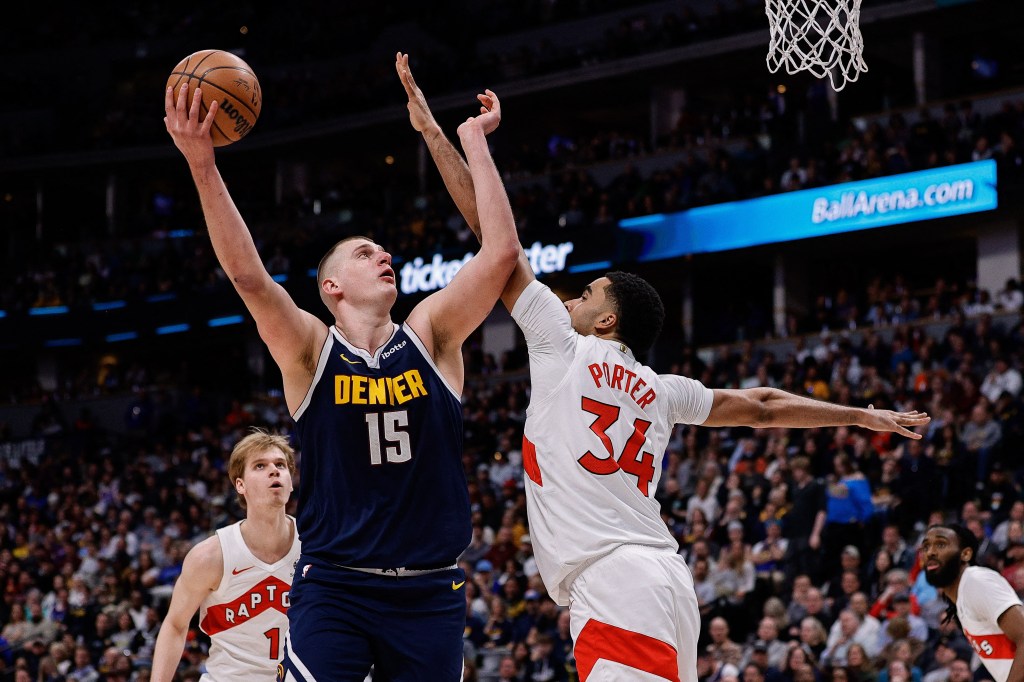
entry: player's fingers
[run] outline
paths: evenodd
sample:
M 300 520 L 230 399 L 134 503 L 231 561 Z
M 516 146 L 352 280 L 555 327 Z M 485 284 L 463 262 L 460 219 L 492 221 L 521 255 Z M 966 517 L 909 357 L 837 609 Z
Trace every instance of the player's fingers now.
M 185 100 L 187 96 L 188 88 L 188 84 L 187 81 L 181 85 L 177 98 L 176 105 L 176 111 L 180 114 L 184 114 L 186 110 L 186 105 Z
M 415 79 L 409 66 L 409 55 L 405 54 L 403 58 L 403 69 L 406 79 L 408 79 L 409 85 L 414 89 L 418 88 L 417 87 Z
M 396 62 L 396 69 L 408 97 L 411 98 L 415 97 L 415 85 L 407 64 L 407 57 L 403 60 Z
M 897 424 L 895 431 L 901 435 L 916 440 L 923 438 L 921 434 L 911 431 Z
M 215 99 L 210 106 L 200 129 L 200 131 L 204 136 L 210 133 L 217 111 L 219 107 L 218 103 Z
M 900 419 L 898 422 L 904 426 L 923 426 L 928 423 L 928 419 Z
M 188 116 L 190 122 L 194 121 L 198 123 L 199 121 L 199 116 L 202 99 L 201 89 L 197 87 L 194 93 Z
M 169 117 L 174 109 L 174 102 L 173 87 L 169 86 L 165 89 L 165 113 Z

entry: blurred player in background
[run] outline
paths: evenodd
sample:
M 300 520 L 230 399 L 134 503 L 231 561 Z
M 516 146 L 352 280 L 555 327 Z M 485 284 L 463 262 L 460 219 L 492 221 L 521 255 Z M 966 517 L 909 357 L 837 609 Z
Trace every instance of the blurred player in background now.
M 159 631 L 155 647 L 152 674 L 152 682 L 170 682 L 175 677 L 193 614 L 200 611 L 200 627 L 212 641 L 203 682 L 238 679 L 268 682 L 276 677 L 288 626 L 289 591 L 301 547 L 294 519 L 284 512 L 293 489 L 292 478 L 295 468 L 295 453 L 283 436 L 257 431 L 237 442 L 228 461 L 228 475 L 246 512 L 246 519 L 221 529 L 188 552 L 173 591 L 168 613 Z
M 298 525 L 304 549 L 294 580 L 284 663 L 286 680 L 363 680 L 372 665 L 377 678 L 452 682 L 461 678 L 465 617 L 464 574 L 455 561 L 471 540 L 470 506 L 462 464 L 462 344 L 493 308 L 517 258 L 519 247 L 508 199 L 488 151 L 485 135 L 497 126 L 497 114 L 485 111 L 458 128 L 480 210 L 481 251 L 445 287 L 418 303 L 402 326 L 390 319 L 397 292 L 390 254 L 366 237 L 350 237 L 339 242 L 321 259 L 317 280 L 321 298 L 332 314 L 332 326 L 299 308 L 266 269 L 216 167 L 210 132 L 213 109 L 201 123 L 198 94 L 187 104 L 183 87 L 176 103 L 170 88 L 166 94 L 166 126 L 190 165 L 217 258 L 256 321 L 261 336 L 282 371 L 286 403 L 294 418 L 302 457 Z
M 635 359 L 635 353 L 646 353 L 660 331 L 665 313 L 660 297 L 646 281 L 633 274 L 613 271 L 589 284 L 580 297 L 564 303 L 536 279 L 524 252 L 501 297 L 525 335 L 530 355 L 531 392 L 523 448 L 530 530 L 540 573 L 554 601 L 570 608 L 575 657 L 581 680 L 694 680 L 699 616 L 692 578 L 654 498 L 661 471 L 661 461 L 674 425 L 684 423 L 710 426 L 803 427 L 854 425 L 920 439 L 908 429 L 928 423 L 928 415 L 838 406 L 770 389 L 712 390 L 689 378 L 658 374 Z M 471 228 L 479 235 L 479 201 L 474 203 L 473 178 L 459 155 L 440 130 L 410 72 L 407 55 L 397 55 L 396 68 L 408 94 L 411 124 L 423 135 L 447 187 Z M 500 103 L 490 91 L 480 98 L 484 110 L 500 115 Z
M 925 578 L 928 583 L 938 588 L 949 604 L 947 620 L 955 617 L 968 640 L 994 680 L 998 682 L 1024 682 L 1024 606 L 1014 590 L 1003 576 L 991 569 L 973 565 L 978 551 L 978 539 L 970 530 L 957 524 L 931 526 L 926 532 L 920 550 L 924 559 Z

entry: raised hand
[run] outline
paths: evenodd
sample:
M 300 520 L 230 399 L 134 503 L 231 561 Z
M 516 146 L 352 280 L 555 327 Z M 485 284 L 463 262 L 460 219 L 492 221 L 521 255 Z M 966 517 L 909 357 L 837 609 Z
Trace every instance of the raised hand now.
M 501 119 L 501 105 L 495 93 L 487 88 L 484 94 L 478 94 L 477 97 L 481 104 L 481 114 L 475 117 L 468 118 L 458 129 L 458 134 L 462 140 L 469 131 L 479 129 L 485 136 L 497 129 Z
M 409 66 L 409 55 L 398 52 L 396 56 L 396 70 L 406 92 L 408 99 L 407 107 L 409 111 L 410 121 L 414 129 L 422 133 L 435 129 L 440 131 L 422 91 L 417 84 Z M 482 94 L 478 94 L 477 98 L 481 105 L 480 115 L 468 120 L 474 120 L 479 124 L 485 135 L 489 134 L 499 127 L 501 119 L 501 105 L 495 93 L 488 89 Z
M 408 96 L 408 107 L 411 123 L 414 129 L 422 133 L 430 129 L 439 129 L 423 93 L 416 83 L 409 67 L 409 56 L 400 52 L 396 54 L 396 70 Z
M 489 89 L 485 89 L 484 94 L 478 94 L 477 97 L 481 104 L 481 114 L 475 118 L 480 122 L 485 134 L 489 134 L 495 130 L 499 126 L 501 119 L 501 105 L 495 93 Z
M 168 87 L 165 92 L 165 127 L 176 145 L 186 158 L 190 166 L 194 168 L 214 163 L 214 149 L 210 132 L 218 106 L 216 99 L 212 102 L 204 119 L 200 121 L 202 97 L 200 87 L 196 88 L 189 107 L 186 112 L 186 103 L 188 91 L 188 82 L 180 86 L 176 102 L 173 88 Z
M 896 412 L 888 410 L 877 410 L 870 404 L 865 413 L 865 419 L 861 426 L 875 431 L 895 432 L 911 439 L 919 439 L 923 436 L 910 430 L 912 428 L 929 424 L 931 417 L 925 413 L 920 411 L 902 412 Z

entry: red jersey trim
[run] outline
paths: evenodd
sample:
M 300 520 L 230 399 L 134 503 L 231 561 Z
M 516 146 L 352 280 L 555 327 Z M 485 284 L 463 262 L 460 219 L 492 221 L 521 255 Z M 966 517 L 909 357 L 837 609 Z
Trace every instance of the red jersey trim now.
M 271 608 L 287 615 L 289 601 L 290 585 L 272 575 L 246 589 L 241 595 L 227 603 L 208 606 L 200 627 L 209 637 L 249 621 Z
M 575 645 L 575 658 L 581 682 L 585 682 L 599 659 L 605 659 L 656 675 L 672 682 L 679 682 L 678 659 L 676 649 L 667 643 L 649 636 L 590 619 L 584 627 Z
M 543 487 L 542 476 L 537 459 L 536 446 L 524 436 L 522 450 L 524 471 L 530 479 L 539 486 Z
M 1016 651 L 1016 645 L 1006 635 L 1001 633 L 977 635 L 970 633 L 965 629 L 964 634 L 979 656 L 985 659 L 1013 659 Z

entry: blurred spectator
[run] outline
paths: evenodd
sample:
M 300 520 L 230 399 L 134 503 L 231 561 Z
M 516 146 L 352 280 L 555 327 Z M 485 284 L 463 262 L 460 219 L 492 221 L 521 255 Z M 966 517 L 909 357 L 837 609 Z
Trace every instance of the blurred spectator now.
M 970 421 L 965 424 L 961 431 L 961 440 L 968 454 L 974 461 L 978 489 L 983 488 L 994 452 L 1002 437 L 1002 430 L 998 423 L 992 419 L 990 410 L 985 404 L 977 403 L 971 411 Z
M 996 303 L 996 307 L 1007 312 L 1019 312 L 1024 304 L 1024 292 L 1021 292 L 1020 286 L 1018 282 L 1015 278 L 1009 278 L 1006 283 L 1003 290 L 997 294 Z
M 792 506 L 784 518 L 784 535 L 788 541 L 787 565 L 791 576 L 802 574 L 817 576 L 820 572 L 820 563 L 821 535 L 824 528 L 826 516 L 826 491 L 823 485 L 814 479 L 810 471 L 810 461 L 804 457 L 797 457 L 790 462 L 790 470 L 793 481 L 791 490 Z
M 980 391 L 992 404 L 996 403 L 1005 391 L 1015 398 L 1019 397 L 1023 384 L 1021 374 L 1017 369 L 1010 366 L 1006 357 L 1001 355 L 995 358 L 992 370 L 987 374 L 981 384 Z
M 840 453 L 833 458 L 835 473 L 829 480 L 827 491 L 826 523 L 824 534 L 825 553 L 827 564 L 827 575 L 835 576 L 840 568 L 840 560 L 847 546 L 856 550 L 858 560 L 860 548 L 864 546 L 864 528 L 875 512 L 871 498 L 871 487 L 865 476 L 857 470 L 857 465 L 846 453 Z
M 851 682 L 875 682 L 877 675 L 871 658 L 864 647 L 855 643 L 850 646 L 847 651 L 847 669 L 852 675 Z
M 921 610 L 916 598 L 910 591 L 909 577 L 906 570 L 895 568 L 888 571 L 884 576 L 885 588 L 872 606 L 869 613 L 883 622 L 899 614 L 895 604 L 896 597 L 906 598 L 905 603 L 913 614 L 918 615 Z
M 729 635 L 730 629 L 729 625 L 725 618 L 717 617 L 711 620 L 708 626 L 711 642 L 708 646 L 708 650 L 716 662 L 723 664 L 730 664 L 737 667 L 740 663 L 742 658 L 742 647 L 730 639 Z

